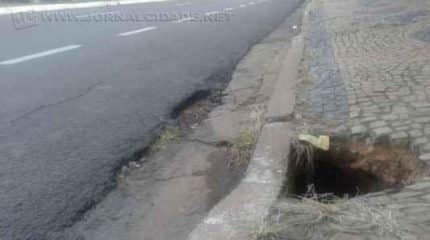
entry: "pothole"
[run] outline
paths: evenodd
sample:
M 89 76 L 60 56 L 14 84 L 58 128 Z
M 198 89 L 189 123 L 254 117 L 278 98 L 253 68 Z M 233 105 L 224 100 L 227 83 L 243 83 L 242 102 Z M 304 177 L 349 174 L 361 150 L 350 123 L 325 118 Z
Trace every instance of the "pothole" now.
M 222 103 L 222 89 L 215 89 L 213 90 L 200 90 L 196 92 L 179 104 L 173 110 L 170 117 L 177 120 L 178 127 L 182 129 L 187 129 L 199 123 L 206 118 L 210 111 Z
M 390 188 L 397 188 L 412 183 L 427 172 L 427 165 L 417 159 L 416 155 L 405 146 L 401 145 L 387 144 L 368 144 L 364 142 L 354 141 L 346 139 L 333 139 L 329 151 L 323 151 L 303 142 L 298 142 L 292 145 L 289 159 L 288 178 L 288 183 L 286 187 L 286 193 L 290 196 L 304 196 L 311 191 L 321 196 L 328 195 L 340 197 L 352 197 L 363 194 L 379 191 Z

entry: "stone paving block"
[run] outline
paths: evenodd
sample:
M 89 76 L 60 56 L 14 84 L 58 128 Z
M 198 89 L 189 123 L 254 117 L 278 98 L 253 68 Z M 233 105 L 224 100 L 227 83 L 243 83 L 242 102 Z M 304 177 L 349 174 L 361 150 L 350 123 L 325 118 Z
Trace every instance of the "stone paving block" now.
M 405 132 L 397 132 L 390 135 L 390 136 L 392 140 L 396 140 L 408 138 L 409 137 L 407 133 Z
M 430 191 L 430 181 L 426 180 L 428 181 L 424 181 L 408 186 L 407 185 L 407 189 L 418 190 L 429 189 Z M 430 160 L 430 156 L 429 154 L 429 158 Z
M 414 139 L 412 143 L 413 143 L 414 146 L 419 146 L 429 142 L 428 138 L 426 137 L 422 137 Z
M 387 125 L 388 124 L 384 121 L 376 121 L 371 123 L 370 122 L 369 127 L 373 129 L 373 128 L 377 128 L 382 127 Z
M 372 130 L 373 133 L 377 136 L 390 135 L 388 134 L 392 133 L 392 129 L 388 127 L 380 127 L 382 128 L 377 128 Z
M 418 213 L 413 214 L 409 214 L 405 215 L 405 218 L 407 218 L 402 220 L 408 220 L 408 222 L 415 223 L 420 223 L 430 221 L 430 214 L 428 214 L 428 213 L 430 209 L 428 206 L 423 206 L 421 209 L 421 214 L 416 214 Z
M 397 131 L 405 131 L 410 130 L 410 126 L 407 125 L 405 126 L 396 127 L 395 129 Z
M 413 138 L 417 138 L 422 136 L 424 135 L 423 131 L 422 131 L 415 129 L 410 131 L 409 132 L 409 136 Z
M 361 125 L 356 125 L 358 126 L 353 126 L 351 129 L 352 136 L 353 135 L 360 135 L 366 133 L 367 129 L 365 126 Z
M 350 113 L 350 118 L 355 118 L 360 116 L 360 112 L 358 111 L 353 111 L 351 112 Z
M 412 197 L 414 197 L 418 196 L 422 194 L 421 192 L 417 191 L 407 190 L 409 191 L 403 191 L 399 193 L 392 195 L 393 198 L 398 199 L 404 199 Z
M 363 123 L 370 122 L 377 120 L 377 117 L 373 116 L 371 116 L 369 117 L 361 118 L 360 121 L 361 122 Z
M 430 117 L 418 117 L 420 118 L 416 118 L 413 120 L 417 123 L 430 123 Z
M 412 107 L 417 108 L 429 108 L 430 106 L 430 102 L 412 102 L 411 105 Z
M 422 198 L 425 200 L 429 201 L 430 203 L 430 193 L 421 197 Z
M 426 152 L 430 152 L 430 143 L 427 143 L 423 145 L 420 147 L 420 149 L 423 153 Z
M 395 120 L 399 118 L 399 116 L 394 114 L 389 114 L 391 115 L 386 115 L 382 116 L 382 119 L 387 121 L 391 121 Z
M 425 161 L 430 161 L 430 153 L 424 153 L 426 154 L 421 154 L 419 157 L 420 160 Z

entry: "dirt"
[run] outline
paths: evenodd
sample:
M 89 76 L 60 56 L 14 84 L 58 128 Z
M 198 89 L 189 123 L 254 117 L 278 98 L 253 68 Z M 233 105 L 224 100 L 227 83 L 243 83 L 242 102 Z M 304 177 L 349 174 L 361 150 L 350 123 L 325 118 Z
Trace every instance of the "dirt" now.
M 424 163 L 420 162 L 415 155 L 415 154 L 400 145 L 386 146 L 367 146 L 362 143 L 356 143 L 349 146 L 348 145 L 350 153 L 354 155 L 350 162 L 344 164 L 345 168 L 354 171 L 363 171 L 375 176 L 388 187 L 393 187 L 402 184 L 409 184 L 415 181 L 419 177 L 423 175 L 425 167 Z

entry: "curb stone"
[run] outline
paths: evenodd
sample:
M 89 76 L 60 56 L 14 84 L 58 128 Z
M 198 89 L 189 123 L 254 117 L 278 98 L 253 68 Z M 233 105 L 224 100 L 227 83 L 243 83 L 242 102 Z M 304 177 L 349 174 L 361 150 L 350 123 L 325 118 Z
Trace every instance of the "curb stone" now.
M 207 217 L 200 223 L 188 237 L 189 240 L 228 240 L 232 239 L 236 240 L 249 239 L 258 227 L 264 220 L 269 213 L 270 208 L 276 200 L 281 189 L 286 176 L 287 166 L 285 159 L 289 152 L 289 134 L 292 128 L 285 118 L 293 113 L 294 102 L 294 92 L 295 84 L 298 73 L 298 66 L 302 57 L 304 44 L 302 35 L 298 35 L 293 40 L 290 48 L 282 65 L 282 70 L 276 83 L 275 89 L 269 101 L 267 117 L 271 121 L 266 121 L 261 130 L 253 156 L 250 162 L 245 176 L 241 183 L 230 194 L 211 210 Z
M 266 114 L 266 121 L 270 122 L 278 120 L 284 120 L 288 119 L 291 113 L 293 113 L 295 104 L 295 89 L 296 83 L 295 81 L 298 77 L 298 71 L 299 67 L 303 54 L 304 48 L 304 44 L 303 37 L 300 35 L 294 38 L 290 49 L 283 63 L 283 67 L 281 71 L 280 76 L 283 80 L 279 79 L 276 86 L 275 90 L 271 98 L 268 106 L 268 110 Z

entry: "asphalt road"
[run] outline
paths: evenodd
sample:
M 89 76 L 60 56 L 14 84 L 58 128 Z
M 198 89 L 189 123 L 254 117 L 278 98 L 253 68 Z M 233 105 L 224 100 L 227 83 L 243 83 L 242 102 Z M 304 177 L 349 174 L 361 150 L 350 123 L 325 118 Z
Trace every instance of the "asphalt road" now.
M 135 153 L 144 148 L 153 136 L 153 132 L 168 115 L 176 105 L 197 90 L 211 88 L 222 82 L 228 81 L 229 74 L 234 66 L 252 45 L 266 35 L 297 7 L 297 0 L 215 0 L 173 1 L 119 6 L 107 8 L 91 8 L 67 11 L 75 16 L 72 20 L 47 23 L 40 14 L 23 22 L 18 15 L 14 17 L 7 15 L 0 16 L 0 232 L 0 240 L 43 239 L 46 233 L 60 230 L 71 225 L 90 207 L 101 198 L 114 186 L 113 175 L 121 162 L 131 159 Z M 100 15 L 119 14 L 123 16 L 131 13 L 141 16 L 152 13 L 192 13 L 199 20 L 130 22 L 109 19 L 100 20 Z M 206 13 L 207 21 L 200 21 Z M 50 17 L 57 12 L 48 12 Z

